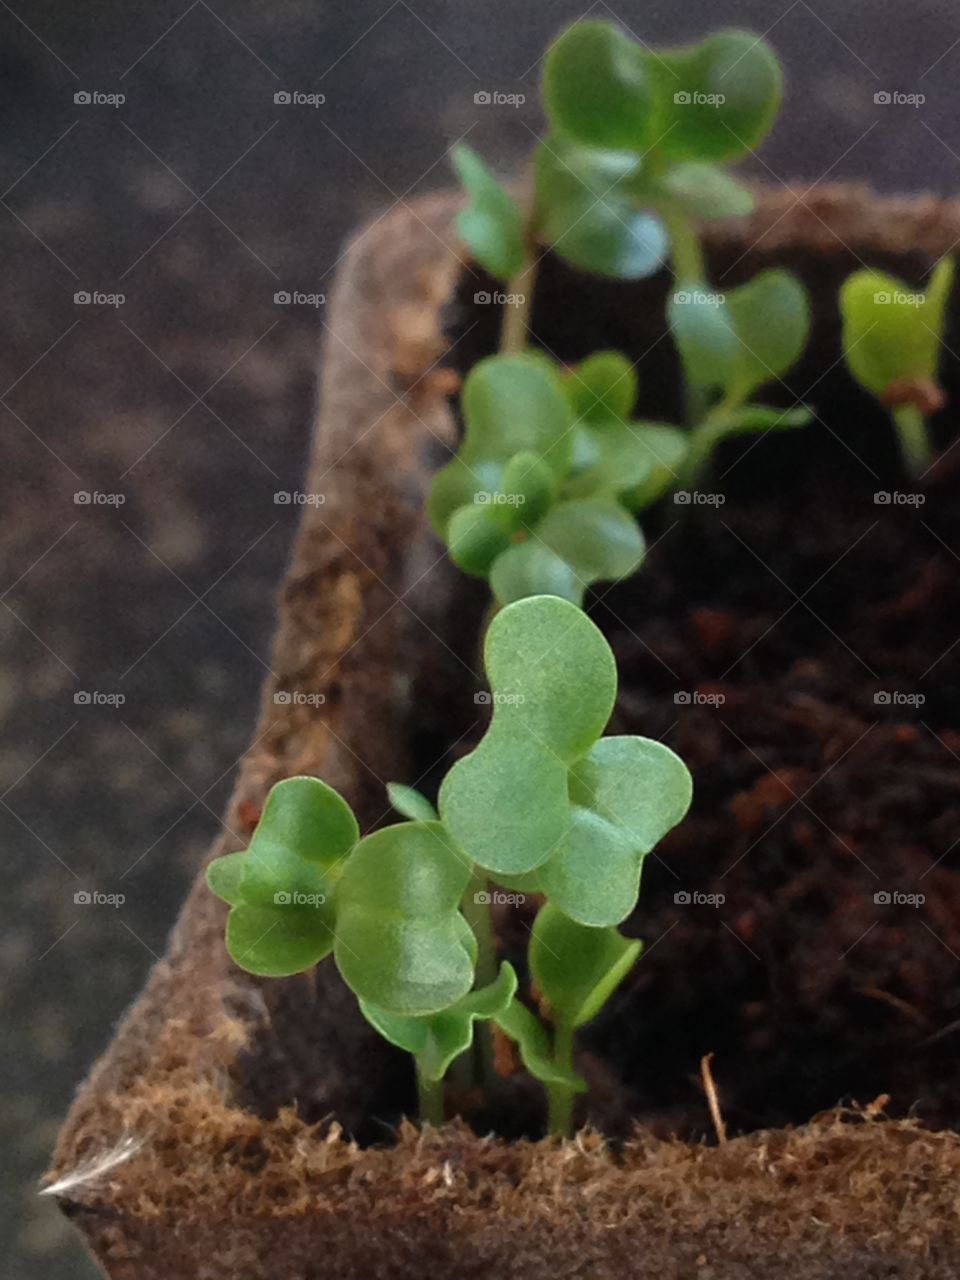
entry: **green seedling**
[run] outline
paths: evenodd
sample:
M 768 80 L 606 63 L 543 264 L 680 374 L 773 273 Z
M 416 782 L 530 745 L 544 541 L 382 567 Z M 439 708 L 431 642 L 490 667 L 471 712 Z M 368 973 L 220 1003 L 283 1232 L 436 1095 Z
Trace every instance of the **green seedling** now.
M 933 455 L 926 421 L 945 401 L 937 380 L 938 360 L 944 332 L 946 304 L 954 278 L 954 258 L 944 258 L 936 265 L 924 292 L 914 291 L 893 275 L 865 269 L 853 273 L 842 285 L 839 301 L 843 325 L 843 348 L 847 367 L 857 381 L 891 411 L 899 438 L 904 465 L 911 476 L 919 479 L 932 465 Z
M 806 345 L 810 328 L 810 307 L 806 289 L 789 271 L 768 270 L 727 294 L 711 293 L 703 282 L 674 293 L 668 304 L 668 319 L 682 360 L 687 384 L 701 393 L 706 410 L 691 432 L 684 468 L 684 479 L 694 483 L 703 473 L 717 444 L 729 436 L 805 425 L 813 414 L 802 404 L 783 410 L 750 401 L 762 385 L 779 379 L 796 362 Z
M 643 560 L 644 540 L 632 514 L 675 484 L 687 445 L 681 432 L 661 424 L 629 420 L 637 394 L 637 376 L 627 360 L 616 353 L 599 353 L 563 377 L 551 361 L 537 353 L 491 357 L 478 363 L 465 381 L 462 400 L 466 431 L 457 455 L 435 477 L 426 508 L 433 527 L 446 542 L 453 560 L 468 573 L 489 579 L 497 603 L 504 604 L 536 594 L 553 594 L 580 604 L 585 589 L 595 582 L 630 576 Z

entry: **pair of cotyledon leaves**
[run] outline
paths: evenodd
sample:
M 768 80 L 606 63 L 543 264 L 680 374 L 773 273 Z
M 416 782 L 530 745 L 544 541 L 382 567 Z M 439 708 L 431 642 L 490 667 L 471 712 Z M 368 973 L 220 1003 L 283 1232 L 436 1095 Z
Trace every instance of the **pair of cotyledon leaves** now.
M 216 859 L 207 870 L 210 888 L 230 905 L 226 946 L 238 965 L 259 975 L 282 976 L 309 969 L 330 953 L 371 1023 L 396 1043 L 412 1045 L 436 1079 L 469 1043 L 476 1018 L 493 1018 L 517 1043 L 530 1071 L 549 1080 L 549 1047 L 539 1022 L 515 999 L 516 977 L 506 964 L 492 985 L 473 992 L 476 940 L 459 908 L 475 863 L 499 882 L 544 890 L 557 913 L 544 946 L 562 959 L 541 988 L 555 1007 L 573 1019 L 615 986 L 636 953 L 611 927 L 626 918 L 636 901 L 643 857 L 686 812 L 692 787 L 686 767 L 666 746 L 641 738 L 599 738 L 616 696 L 613 656 L 596 626 L 575 606 L 556 597 L 535 597 L 507 607 L 491 622 L 486 645 L 487 672 L 496 704 L 490 728 L 475 751 L 454 766 L 441 786 L 439 822 L 421 797 L 423 819 L 397 824 L 361 838 L 351 809 L 333 789 L 315 778 L 291 778 L 273 787 L 248 850 Z M 404 789 L 394 793 L 409 810 L 417 793 Z M 575 1088 L 580 1083 L 561 1072 L 553 1077 Z M 587 987 L 577 978 L 589 956 Z
M 534 161 L 534 227 L 536 234 L 579 268 L 622 279 L 643 278 L 662 265 L 669 249 L 664 226 L 655 211 L 705 218 L 739 216 L 752 210 L 751 195 L 719 166 L 752 150 L 767 133 L 780 106 L 781 76 L 777 57 L 763 40 L 744 32 L 721 33 L 692 46 L 674 50 L 650 51 L 608 22 L 591 20 L 578 23 L 557 38 L 545 57 L 543 98 L 552 133 L 538 147 Z M 499 279 L 518 272 L 524 257 L 524 224 L 519 208 L 474 153 L 462 145 L 454 150 L 453 161 L 471 200 L 458 226 L 477 261 Z
M 684 434 L 662 424 L 629 421 L 637 395 L 637 374 L 624 356 L 608 351 L 591 357 L 562 379 L 549 359 L 536 353 L 490 357 L 478 363 L 465 380 L 462 397 L 465 431 L 458 453 L 434 478 L 427 505 L 428 518 L 449 547 L 452 559 L 467 572 L 489 579 L 496 600 L 502 605 L 535 594 L 553 594 L 579 603 L 591 582 L 627 577 L 639 567 L 644 553 L 643 536 L 631 514 L 674 485 L 687 445 Z

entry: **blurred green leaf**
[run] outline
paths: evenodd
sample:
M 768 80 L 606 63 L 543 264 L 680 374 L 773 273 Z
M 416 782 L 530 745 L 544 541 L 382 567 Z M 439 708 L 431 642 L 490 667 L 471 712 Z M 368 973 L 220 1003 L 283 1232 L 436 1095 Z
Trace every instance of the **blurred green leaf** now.
M 638 394 L 638 379 L 635 368 L 625 356 L 615 350 L 596 353 L 574 367 L 564 380 L 564 387 L 577 420 L 595 426 L 605 425 L 611 420 L 623 423 L 631 416 Z
M 512 545 L 495 560 L 490 573 L 490 588 L 497 602 L 503 606 L 531 596 L 546 595 L 558 596 L 579 605 L 583 595 L 583 588 L 571 566 L 554 552 L 531 537 L 525 541 Z
M 738 357 L 738 342 L 722 294 L 710 291 L 704 282 L 685 282 L 667 300 L 667 318 L 682 361 L 686 382 L 691 386 L 703 388 L 726 387 L 732 380 Z
M 717 165 L 694 161 L 681 161 L 667 167 L 650 192 L 658 202 L 663 202 L 696 219 L 707 220 L 746 216 L 753 211 L 755 203 L 752 193 Z
M 552 128 L 560 135 L 591 147 L 642 150 L 648 142 L 651 105 L 649 79 L 644 55 L 640 46 L 611 23 L 598 20 L 579 21 L 560 35 L 549 48 L 544 61 L 543 94 L 545 109 Z
M 232 906 L 238 904 L 241 900 L 240 890 L 246 851 L 242 851 L 221 856 L 211 861 L 206 868 L 205 876 L 208 887 L 218 898 Z
M 537 540 L 567 562 L 577 576 L 582 586 L 627 577 L 639 568 L 645 551 L 644 539 L 635 518 L 615 502 L 598 498 L 581 498 L 561 503 L 551 509 L 540 523 L 535 532 Z
M 290 904 L 250 905 L 242 903 L 233 907 L 228 915 L 226 931 L 227 950 L 237 965 L 247 971 L 261 976 L 278 977 L 289 976 L 312 968 L 333 949 L 332 908 L 329 904 L 317 906 Z
M 725 388 L 727 395 L 744 401 L 757 387 L 781 376 L 794 364 L 803 351 L 810 332 L 810 310 L 807 292 L 803 284 L 789 272 L 777 269 L 762 272 L 747 283 L 726 295 L 726 309 L 738 341 L 735 366 Z
M 522 216 L 518 205 L 495 179 L 479 156 L 469 147 L 461 143 L 452 148 L 451 157 L 459 178 L 470 198 L 470 203 L 459 215 L 457 221 L 458 233 L 479 265 L 497 279 L 507 280 L 519 271 L 523 263 Z
M 510 534 L 499 521 L 492 505 L 473 502 L 454 511 L 448 526 L 447 539 L 450 557 L 457 566 L 469 574 L 480 577 L 486 577 L 495 559 L 510 543 Z

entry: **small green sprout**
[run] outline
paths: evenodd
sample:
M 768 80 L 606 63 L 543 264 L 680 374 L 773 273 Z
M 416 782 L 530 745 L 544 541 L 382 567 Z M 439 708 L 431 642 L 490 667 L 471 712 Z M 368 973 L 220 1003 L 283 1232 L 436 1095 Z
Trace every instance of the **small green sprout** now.
M 465 381 L 462 398 L 466 432 L 457 455 L 435 476 L 426 507 L 432 526 L 448 545 L 452 559 L 466 572 L 489 580 L 497 603 L 504 604 L 535 594 L 553 594 L 579 604 L 592 582 L 620 579 L 634 573 L 644 557 L 644 539 L 632 514 L 675 484 L 687 445 L 682 433 L 666 425 L 629 420 L 638 390 L 635 372 L 624 356 L 611 352 L 595 355 L 563 377 L 547 357 L 530 352 L 490 357 L 478 363 Z
M 731 435 L 804 425 L 811 419 L 811 411 L 803 405 L 784 410 L 750 402 L 750 398 L 763 384 L 780 378 L 797 360 L 806 346 L 810 328 L 810 308 L 806 288 L 791 273 L 778 269 L 764 272 L 727 294 L 713 293 L 704 282 L 694 282 L 674 293 L 668 304 L 668 319 L 681 356 L 687 383 L 703 394 L 707 407 L 702 418 L 694 425 L 684 468 L 685 478 L 693 482 L 702 474 L 717 443 Z
M 570 602 L 543 596 L 517 602 L 495 616 L 485 642 L 485 664 L 494 707 L 491 723 L 476 750 L 454 765 L 441 784 L 438 807 L 443 825 L 460 848 L 499 883 L 537 888 L 570 918 L 587 927 L 603 927 L 623 922 L 636 904 L 644 857 L 685 814 L 691 799 L 691 777 L 680 759 L 660 742 L 640 737 L 600 737 L 613 708 L 617 681 L 613 654 L 597 626 Z
M 927 418 L 944 404 L 944 397 L 936 378 L 944 329 L 946 305 L 954 278 L 955 260 L 951 257 L 942 259 L 933 270 L 925 292 L 913 291 L 905 282 L 885 273 L 864 269 L 851 274 L 841 287 L 839 300 L 843 326 L 843 349 L 848 369 L 859 383 L 891 411 L 898 434 L 904 464 L 911 477 L 920 478 L 932 464 L 933 454 L 926 423 Z

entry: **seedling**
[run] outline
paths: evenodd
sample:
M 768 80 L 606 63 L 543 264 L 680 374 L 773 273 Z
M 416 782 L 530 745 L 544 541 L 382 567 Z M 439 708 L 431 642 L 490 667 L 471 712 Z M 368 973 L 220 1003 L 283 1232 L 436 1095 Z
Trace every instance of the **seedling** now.
M 440 821 L 429 801 L 412 787 L 390 784 L 391 802 L 414 819 L 360 837 L 355 817 L 342 797 L 318 778 L 294 777 L 273 787 L 248 850 L 216 859 L 207 870 L 209 888 L 229 904 L 227 947 L 236 964 L 261 976 L 285 976 L 309 969 L 331 953 L 365 1016 L 378 1033 L 415 1056 L 423 1118 L 439 1123 L 443 1113 L 442 1081 L 451 1064 L 472 1048 L 475 1023 L 492 1022 L 517 1043 L 526 1068 L 549 1087 L 551 1120 L 557 1131 L 568 1131 L 572 1095 L 585 1087 L 571 1064 L 573 1031 L 596 1014 L 635 960 L 640 945 L 621 939 L 615 928 L 636 902 L 643 858 L 683 816 L 690 801 L 690 776 L 680 760 L 664 745 L 641 737 L 600 737 L 613 705 L 617 678 L 612 653 L 598 629 L 575 605 L 556 597 L 542 596 L 510 604 L 493 619 L 486 637 L 486 664 L 496 710 L 479 747 L 451 768 L 440 789 Z M 552 1036 L 517 995 L 517 975 L 509 963 L 497 964 L 486 903 L 488 880 L 548 896 L 535 924 L 530 962 L 554 1025 Z
M 911 477 L 920 478 L 930 467 L 934 458 L 926 421 L 945 401 L 937 380 L 938 359 L 943 338 L 946 306 L 954 275 L 954 258 L 944 258 L 936 266 L 924 292 L 913 291 L 903 281 L 884 273 L 864 269 L 850 275 L 840 290 L 840 307 L 843 323 L 843 346 L 847 367 L 857 381 L 891 411 L 899 439 L 904 464 Z

